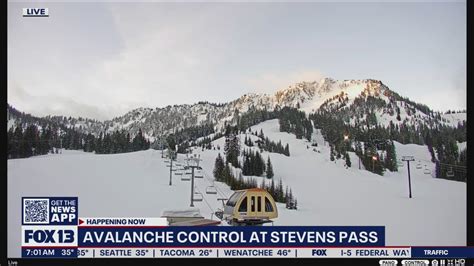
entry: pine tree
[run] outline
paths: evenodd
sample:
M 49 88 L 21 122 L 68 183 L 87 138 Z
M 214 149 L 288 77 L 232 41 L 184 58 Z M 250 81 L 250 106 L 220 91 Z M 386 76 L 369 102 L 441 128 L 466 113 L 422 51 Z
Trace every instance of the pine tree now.
M 229 165 L 229 163 L 225 163 L 225 166 L 223 172 L 223 181 L 228 184 L 232 184 L 230 183 L 232 182 L 234 177 L 233 177 L 231 169 Z
M 290 156 L 289 146 L 288 142 L 285 147 L 285 154 L 286 156 Z
M 126 151 L 128 152 L 132 151 L 131 146 L 131 139 L 129 131 L 126 136 Z
M 293 209 L 294 202 L 293 201 L 293 196 L 292 189 L 290 188 L 288 197 L 289 207 L 291 209 Z
M 245 153 L 244 157 L 242 170 L 243 174 L 247 176 L 247 175 L 251 175 L 250 166 L 250 159 L 248 155 L 246 154 Z
M 95 150 L 96 154 L 101 154 L 105 153 L 103 151 L 103 142 L 102 137 L 103 139 L 103 134 L 104 133 L 100 132 L 99 136 L 96 141 L 96 145 Z
M 213 172 L 215 180 L 219 181 L 223 181 L 224 179 L 224 163 L 223 159 L 219 153 L 217 157 L 216 156 L 215 164 Z
M 262 158 L 259 152 L 257 151 L 255 155 L 255 171 L 254 175 L 260 176 L 264 173 L 265 169 L 265 163 Z
M 350 157 L 347 151 L 345 154 L 345 162 L 347 167 L 351 167 L 351 162 Z
M 308 141 L 311 141 L 311 136 L 313 132 L 313 126 L 310 120 L 305 120 L 304 127 L 305 125 L 305 136 Z
M 176 151 L 176 140 L 174 135 L 169 135 L 166 140 L 168 147 L 171 151 Z
M 436 178 L 441 178 L 443 177 L 441 172 L 440 163 L 438 160 L 435 163 L 435 174 Z
M 226 161 L 227 163 L 231 163 L 234 167 L 239 168 L 240 168 L 240 163 L 239 165 L 238 157 L 240 154 L 240 145 L 238 137 L 234 134 L 233 133 L 229 133 L 225 140 L 225 146 L 224 148 L 226 156 Z
M 276 192 L 274 180 L 272 177 L 271 181 L 269 193 L 271 194 L 274 199 L 278 198 L 276 196 Z
M 7 151 L 7 158 L 10 159 L 12 158 L 12 154 L 14 149 L 15 149 L 16 145 L 14 144 L 12 140 L 13 140 L 13 136 L 14 132 L 13 133 L 13 128 L 10 128 L 7 133 L 7 140 L 8 144 Z
M 35 153 L 38 147 L 39 139 L 39 135 L 38 130 L 36 126 L 32 124 L 27 127 L 23 136 L 23 153 L 24 157 L 29 157 L 35 155 Z
M 395 147 L 393 141 L 391 143 L 387 145 L 386 150 L 386 156 L 384 161 L 385 167 L 389 170 L 393 172 L 398 170 L 398 166 L 396 156 Z
M 278 192 L 277 196 L 278 202 L 284 202 L 284 197 L 283 184 L 281 178 L 279 181 L 278 189 L 277 187 Z
M 288 132 L 289 134 L 290 130 L 290 125 L 288 120 L 284 118 L 280 118 L 279 121 L 279 126 L 280 132 Z
M 272 178 L 274 175 L 273 169 L 270 159 L 270 158 L 269 156 L 267 160 L 266 173 L 266 177 L 268 178 Z

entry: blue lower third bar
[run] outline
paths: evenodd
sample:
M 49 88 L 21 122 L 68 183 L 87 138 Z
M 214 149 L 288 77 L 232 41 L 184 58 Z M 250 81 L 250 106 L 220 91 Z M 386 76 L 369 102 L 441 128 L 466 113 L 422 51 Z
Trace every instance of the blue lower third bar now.
M 412 258 L 474 258 L 474 247 L 412 247 L 411 254 Z
M 22 257 L 26 257 L 49 258 L 76 258 L 78 257 L 77 252 L 77 248 L 57 247 L 22 247 Z

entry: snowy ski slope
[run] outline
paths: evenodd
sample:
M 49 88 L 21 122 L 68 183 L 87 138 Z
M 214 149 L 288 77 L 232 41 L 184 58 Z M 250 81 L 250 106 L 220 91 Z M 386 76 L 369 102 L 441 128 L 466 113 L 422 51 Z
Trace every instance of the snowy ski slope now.
M 306 140 L 299 140 L 292 134 L 279 132 L 277 120 L 270 120 L 252 127 L 252 132 L 261 130 L 273 141 L 281 140 L 283 144 L 289 143 L 291 157 L 279 154 L 263 152 L 264 160 L 270 155 L 277 183 L 281 177 L 284 184 L 290 186 L 298 200 L 298 210 L 286 210 L 284 204 L 278 204 L 279 216 L 274 225 L 386 225 L 386 245 L 466 245 L 466 183 L 437 179 L 423 173 L 423 169 L 416 169 L 415 164 L 419 162 L 433 170 L 428 151 L 425 146 L 396 144 L 397 156 L 414 155 L 417 161 L 411 166 L 413 199 L 408 199 L 407 167 L 399 167 L 399 172 L 388 172 L 382 177 L 358 168 L 357 156 L 351 154 L 352 168 L 346 169 L 342 160 L 331 162 L 329 158 L 329 147 L 325 146 L 322 136 L 316 131 L 313 137 L 319 144 L 316 153 Z M 54 154 L 22 159 L 8 160 L 8 257 L 21 257 L 21 196 L 79 196 L 79 217 L 158 217 L 166 210 L 190 208 L 190 181 L 182 181 L 179 176 L 173 176 L 173 186 L 169 186 L 169 170 L 161 156 L 161 151 L 149 150 L 123 154 L 99 155 L 77 151 L 65 151 L 61 154 Z M 195 180 L 196 189 L 204 195 L 204 201 L 194 203 L 204 217 L 217 219 L 211 214 L 223 204 L 217 198 L 228 197 L 233 193 L 226 184 L 213 181 L 212 172 L 215 158 L 219 152 L 223 154 L 224 138 L 213 141 L 215 146 L 220 145 L 221 150 L 208 150 L 194 149 L 194 153 L 200 154 L 203 178 Z M 207 187 L 214 184 L 219 194 L 209 195 L 205 193 Z M 185 155 L 179 154 L 177 162 L 184 163 Z M 254 177 L 260 182 L 265 177 Z

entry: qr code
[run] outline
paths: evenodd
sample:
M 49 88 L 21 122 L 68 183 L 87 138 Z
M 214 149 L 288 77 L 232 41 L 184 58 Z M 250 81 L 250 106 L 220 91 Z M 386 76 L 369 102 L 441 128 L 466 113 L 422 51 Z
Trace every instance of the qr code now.
M 49 199 L 24 199 L 23 204 L 23 215 L 24 223 L 33 224 L 49 224 Z

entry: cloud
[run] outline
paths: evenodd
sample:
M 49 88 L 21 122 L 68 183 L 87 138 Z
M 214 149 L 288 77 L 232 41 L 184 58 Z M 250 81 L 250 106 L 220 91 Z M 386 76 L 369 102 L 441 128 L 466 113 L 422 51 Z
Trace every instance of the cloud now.
M 118 33 L 121 37 L 123 47 L 115 57 L 106 59 L 95 65 L 90 74 L 85 77 L 87 85 L 95 89 L 98 93 L 98 98 L 102 100 L 102 104 L 126 107 L 133 106 L 134 108 L 143 106 L 152 107 L 159 107 L 171 104 L 192 103 L 197 101 L 196 99 L 206 94 L 211 86 L 207 86 L 213 79 L 212 71 L 221 60 L 220 55 L 212 48 L 215 44 L 213 38 L 218 38 L 218 34 L 213 32 L 208 36 L 202 36 L 202 29 L 208 29 L 209 18 L 200 19 L 204 14 L 196 12 L 189 8 L 180 13 L 181 20 L 171 19 L 175 10 L 172 5 L 167 9 L 149 8 L 145 5 L 132 6 L 126 5 L 113 5 L 110 10 Z M 139 16 L 130 16 L 130 14 L 142 14 Z M 212 12 L 212 8 L 205 12 Z M 205 37 L 210 39 L 205 41 Z
M 8 61 L 8 79 L 9 103 L 21 110 L 37 115 L 58 114 L 105 119 L 111 119 L 138 107 L 160 107 L 176 104 L 188 104 L 203 100 L 214 102 L 228 102 L 248 92 L 272 93 L 297 82 L 319 80 L 324 76 L 318 68 L 340 79 L 384 76 L 383 83 L 396 83 L 398 88 L 407 88 L 402 95 L 410 96 L 419 91 L 430 91 L 434 88 L 444 90 L 451 89 L 451 84 L 438 85 L 438 81 L 422 73 L 432 73 L 432 64 L 408 64 L 400 60 L 401 71 L 395 74 L 387 63 L 383 68 L 364 52 L 381 52 L 368 44 L 365 50 L 354 44 L 361 43 L 354 34 L 354 42 L 334 43 L 335 36 L 345 36 L 346 28 L 320 27 L 325 18 L 318 7 L 313 11 L 302 5 L 182 3 L 108 3 L 102 4 L 90 3 L 69 5 L 58 3 L 47 4 L 54 16 L 43 20 L 27 20 L 21 17 L 22 3 L 9 4 L 9 13 L 18 16 L 9 16 Z M 416 42 L 416 54 L 423 54 L 417 49 L 424 45 L 431 49 L 438 48 Z M 335 55 L 345 60 L 344 65 L 333 59 Z M 358 25 L 357 20 L 348 15 L 347 19 Z M 454 86 L 461 89 L 466 87 L 465 82 Z M 387 56 L 386 62 L 399 62 Z M 407 65 L 420 66 L 412 71 Z M 306 25 L 314 25 L 310 32 L 306 29 Z M 412 84 L 416 84 L 416 90 L 410 91 Z M 452 58 L 451 53 L 446 53 L 446 58 Z M 454 77 L 461 82 L 463 77 Z M 444 79 L 446 75 L 436 74 Z M 407 57 L 412 56 L 404 50 Z M 368 33 L 374 32 L 369 28 Z
M 287 87 L 298 82 L 307 81 L 318 81 L 325 77 L 319 70 L 307 69 L 309 70 L 303 70 L 286 73 L 265 73 L 260 75 L 255 78 L 250 78 L 247 80 L 247 84 L 256 91 L 263 93 L 269 93 L 271 94 L 280 89 L 286 88 Z
M 106 109 L 76 101 L 69 97 L 64 97 L 56 95 L 32 95 L 20 85 L 16 84 L 11 86 L 8 92 L 8 101 L 10 104 L 14 103 L 13 106 L 23 112 L 32 113 L 38 116 L 56 115 L 73 116 L 75 117 L 80 116 L 87 118 L 93 118 L 101 120 L 105 120 L 118 110 L 114 110 Z
M 88 20 L 75 13 L 73 7 L 57 4 L 47 6 L 57 14 L 50 19 L 34 24 L 19 17 L 11 17 L 10 25 L 17 25 L 9 38 L 9 103 L 23 111 L 30 112 L 35 115 L 56 114 L 88 117 L 99 119 L 109 119 L 121 115 L 136 107 L 152 107 L 195 102 L 197 98 L 207 94 L 205 90 L 207 83 L 212 79 L 211 70 L 220 59 L 213 48 L 214 40 L 207 40 L 201 30 L 207 30 L 212 16 L 207 16 L 202 12 L 197 12 L 192 8 L 183 9 L 176 6 L 161 6 L 164 8 L 151 8 L 148 4 L 132 5 L 126 3 L 100 6 L 88 4 L 76 6 L 83 13 L 92 14 Z M 11 13 L 20 13 L 22 5 L 9 6 Z M 211 31 L 211 38 L 218 38 L 218 34 Z M 213 13 L 211 8 L 205 11 Z

